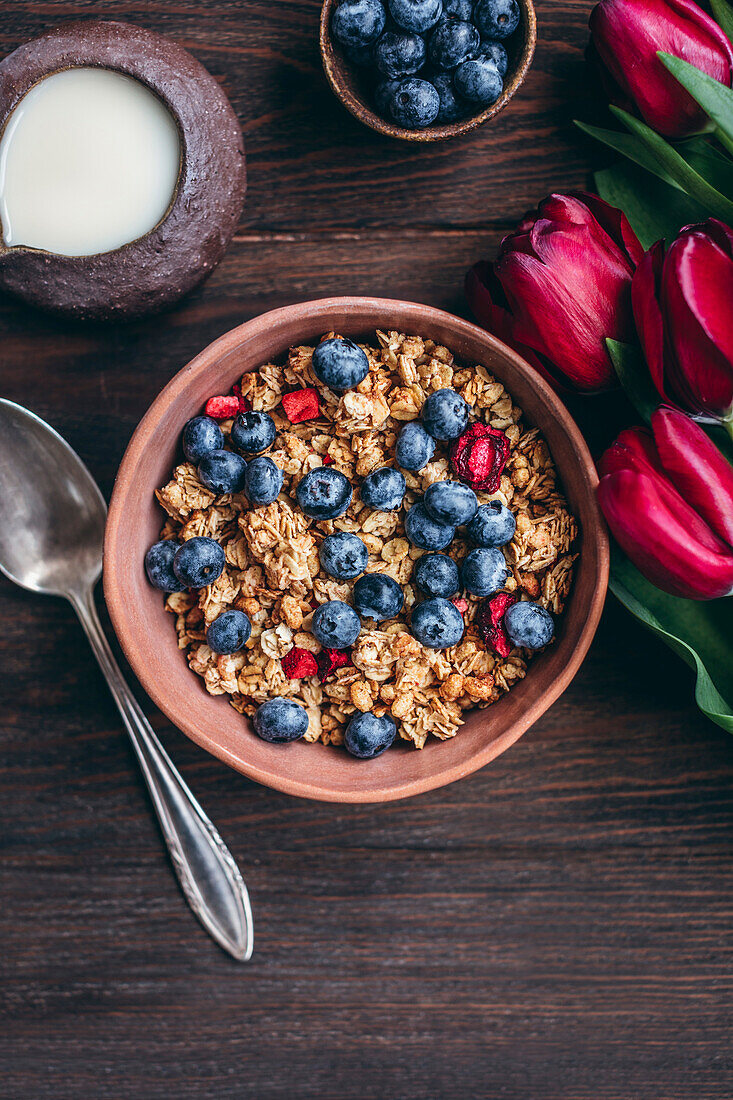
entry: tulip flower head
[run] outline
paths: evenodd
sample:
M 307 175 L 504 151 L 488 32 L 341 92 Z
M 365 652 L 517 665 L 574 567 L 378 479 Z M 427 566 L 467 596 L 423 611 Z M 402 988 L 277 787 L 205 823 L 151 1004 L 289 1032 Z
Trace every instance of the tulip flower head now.
M 733 435 L 733 230 L 715 218 L 684 228 L 665 254 L 663 242 L 658 242 L 643 258 L 633 278 L 632 299 L 634 318 L 652 379 L 663 400 L 674 404 L 703 421 L 721 421 Z
M 610 80 L 612 97 L 622 106 L 634 108 L 650 127 L 666 137 L 679 138 L 701 131 L 709 124 L 707 116 L 669 72 L 657 56 L 657 52 L 666 52 L 681 58 L 730 88 L 733 78 L 733 47 L 721 29 L 693 0 L 601 0 L 592 11 L 590 21 L 592 51 Z
M 594 195 L 584 193 L 550 194 L 533 214 L 527 215 L 515 232 L 503 239 L 496 263 L 479 263 L 467 273 L 466 293 L 473 312 L 482 325 L 520 353 L 553 385 L 568 383 L 581 391 L 592 392 L 608 388 L 616 380 L 605 342 L 606 337 L 628 342 L 633 334 L 630 294 L 632 273 L 644 252 L 624 214 Z
M 652 416 L 652 433 L 640 427 L 624 430 L 598 463 L 601 477 L 598 492 L 600 505 L 617 543 L 642 574 L 661 590 L 686 599 L 705 600 L 733 594 L 733 467 L 727 462 L 703 430 L 686 415 L 668 407 L 661 407 Z

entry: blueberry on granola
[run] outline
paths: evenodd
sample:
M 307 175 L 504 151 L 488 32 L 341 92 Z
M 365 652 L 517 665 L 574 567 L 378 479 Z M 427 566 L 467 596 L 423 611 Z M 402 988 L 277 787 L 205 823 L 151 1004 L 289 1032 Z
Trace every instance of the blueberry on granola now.
M 461 567 L 461 576 L 463 588 L 470 593 L 479 596 L 488 596 L 503 588 L 509 575 L 509 570 L 501 550 L 497 548 L 479 548 L 471 551 L 464 560 Z
M 259 456 L 249 462 L 245 476 L 244 490 L 251 504 L 256 505 L 269 505 L 276 500 L 282 488 L 283 482 L 283 471 L 269 457 Z
M 470 487 L 460 482 L 447 481 L 436 482 L 429 486 L 424 495 L 424 504 L 432 518 L 441 523 L 457 526 L 468 524 L 476 514 L 478 507 L 478 501 L 475 493 Z
M 382 621 L 393 618 L 401 611 L 404 604 L 404 593 L 398 582 L 388 575 L 379 573 L 370 573 L 360 578 L 353 587 L 353 601 L 355 609 L 361 617 Z
M 273 743 L 288 743 L 300 739 L 307 731 L 309 723 L 308 714 L 303 706 L 291 699 L 277 697 L 266 701 L 258 707 L 253 719 L 254 729 L 258 736 L 264 740 Z
M 503 91 L 503 83 L 502 78 L 494 62 L 487 57 L 480 57 L 466 60 L 456 68 L 453 79 L 456 90 L 464 99 L 474 105 L 487 106 L 496 101 Z
M 483 36 L 489 39 L 496 40 L 501 40 L 510 36 L 518 26 L 520 19 L 520 9 L 517 0 L 478 0 L 474 12 L 474 21 Z
M 242 610 L 230 609 L 220 614 L 208 627 L 206 633 L 206 643 L 213 652 L 220 655 L 234 654 L 243 648 L 251 635 L 251 622 L 249 618 Z
M 508 608 L 503 620 L 505 628 L 511 642 L 515 646 L 534 650 L 547 646 L 554 636 L 554 622 L 550 613 L 537 603 L 526 601 L 521 601 Z
M 360 346 L 348 338 L 334 337 L 321 341 L 314 350 L 312 358 L 312 368 L 317 378 L 331 390 L 344 391 L 354 388 L 366 377 L 369 371 L 369 361 L 367 355 Z
M 392 119 L 400 126 L 410 129 L 421 129 L 430 125 L 437 117 L 440 106 L 440 99 L 436 89 L 429 81 L 415 77 L 411 77 L 402 81 L 391 99 L 389 108 Z
M 180 541 L 173 539 L 165 539 L 157 542 L 150 547 L 145 557 L 145 567 L 149 581 L 156 588 L 168 593 L 184 591 L 187 586 L 176 577 L 172 567 L 173 559 L 181 545 Z
M 318 642 L 327 649 L 346 649 L 356 641 L 361 629 L 360 619 L 354 609 L 344 602 L 337 600 L 333 600 L 320 605 L 315 611 L 312 618 L 312 632 Z
M 325 538 L 319 549 L 319 559 L 322 567 L 329 575 L 339 580 L 353 579 L 363 573 L 368 561 L 369 554 L 367 548 L 361 538 L 354 534 L 347 532 L 339 532 Z
M 218 495 L 240 492 L 244 488 L 247 466 L 246 461 L 239 455 L 227 450 L 220 449 L 209 452 L 202 457 L 198 469 L 198 477 L 202 484 L 212 492 Z
M 410 542 L 421 549 L 434 551 L 443 549 L 451 543 L 456 532 L 452 525 L 442 524 L 433 519 L 421 501 L 412 506 L 405 517 L 405 532 Z
M 173 560 L 173 570 L 176 576 L 185 587 L 197 589 L 205 587 L 217 580 L 223 571 L 225 563 L 225 552 L 221 545 L 214 539 L 207 536 L 197 536 L 184 542 L 177 551 Z
M 516 520 L 511 510 L 497 499 L 481 506 L 467 528 L 467 536 L 480 547 L 501 547 L 510 541 L 514 535 L 516 528 Z
M 380 755 L 390 747 L 396 738 L 396 725 L 393 719 L 388 715 L 380 716 L 375 715 L 370 712 L 356 714 L 350 721 L 346 729 L 344 739 L 344 746 L 350 754 L 358 759 L 373 759 Z
M 341 472 L 328 467 L 319 467 L 307 473 L 298 484 L 296 491 L 297 502 L 306 515 L 317 520 L 329 520 L 342 515 L 349 507 L 352 497 L 352 488 L 348 478 Z
M 429 648 L 440 649 L 456 645 L 460 642 L 464 632 L 464 620 L 459 610 L 447 599 L 436 597 L 424 601 L 414 606 L 411 616 L 411 633 L 423 645 Z
M 443 7 L 442 0 L 388 0 L 389 13 L 396 24 L 407 31 L 422 33 L 434 26 L 442 15 Z
M 434 438 L 438 440 L 451 440 L 461 436 L 467 426 L 469 418 L 469 407 L 461 395 L 451 388 L 443 388 L 429 395 L 424 404 L 421 411 L 421 417 L 424 428 Z
M 429 55 L 431 63 L 435 68 L 443 70 L 452 70 L 468 57 L 474 56 L 480 45 L 479 32 L 473 24 L 467 21 L 448 17 L 443 17 L 432 32 L 429 45 Z
M 235 418 L 231 430 L 231 442 L 236 449 L 247 456 L 260 454 L 272 446 L 277 434 L 276 426 L 273 419 L 268 413 L 259 411 L 240 412 Z
M 415 564 L 413 575 L 415 583 L 422 593 L 428 596 L 450 598 L 458 591 L 460 584 L 459 570 L 455 561 L 447 555 L 440 553 L 429 553 L 420 557 Z
M 206 453 L 223 448 L 224 437 L 220 427 L 214 419 L 204 415 L 199 415 L 189 420 L 184 427 L 182 435 L 182 445 L 184 454 L 187 460 L 197 465 Z
M 378 69 L 387 79 L 395 79 L 416 74 L 424 65 L 426 58 L 426 48 L 424 39 L 415 33 L 386 31 L 375 45 L 375 62 Z
M 345 0 L 334 9 L 331 21 L 331 28 L 334 36 L 343 46 L 360 47 L 373 43 L 383 31 L 386 21 L 386 12 L 381 0 Z
M 409 421 L 400 430 L 396 445 L 396 459 L 399 466 L 411 471 L 419 471 L 429 462 L 435 452 L 435 441 L 417 421 Z
M 402 502 L 406 489 L 406 483 L 404 475 L 398 470 L 392 467 L 381 467 L 368 474 L 362 483 L 360 492 L 361 500 L 371 508 L 381 511 L 390 511 L 398 509 Z

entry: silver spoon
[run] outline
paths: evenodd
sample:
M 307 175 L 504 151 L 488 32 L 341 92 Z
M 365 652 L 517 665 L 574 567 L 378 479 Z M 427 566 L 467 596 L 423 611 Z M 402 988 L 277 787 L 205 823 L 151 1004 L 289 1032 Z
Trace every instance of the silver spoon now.
M 247 890 L 233 857 L 173 765 L 124 680 L 101 627 L 94 602 L 93 591 L 102 569 L 102 550 L 106 513 L 105 501 L 88 470 L 64 439 L 40 418 L 17 404 L 0 398 L 0 569 L 10 580 L 31 592 L 66 597 L 75 609 L 107 681 L 135 749 L 182 890 L 195 915 L 217 943 L 237 960 L 249 961 L 253 948 L 253 922 Z

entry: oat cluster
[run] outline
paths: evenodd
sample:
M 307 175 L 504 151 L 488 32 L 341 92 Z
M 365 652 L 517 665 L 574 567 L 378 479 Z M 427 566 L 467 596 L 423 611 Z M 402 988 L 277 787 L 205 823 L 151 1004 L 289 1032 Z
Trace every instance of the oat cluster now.
M 511 571 L 505 589 L 522 592 L 558 616 L 571 587 L 577 525 L 560 490 L 549 449 L 537 430 L 523 427 L 522 414 L 502 385 L 481 365 L 461 365 L 447 348 L 417 336 L 378 331 L 376 346 L 363 345 L 371 370 L 356 389 L 337 396 L 321 384 L 311 370 L 312 347 L 293 347 L 284 364 L 269 363 L 242 378 L 241 391 L 255 410 L 270 412 L 280 433 L 268 455 L 285 472 L 283 490 L 275 503 L 252 510 L 243 494 L 216 496 L 199 482 L 194 465 L 183 462 L 156 496 L 168 515 L 161 537 L 212 536 L 225 548 L 227 566 L 217 581 L 203 590 L 167 595 L 166 608 L 175 615 L 179 647 L 188 651 L 188 662 L 212 695 L 226 694 L 236 711 L 252 716 L 259 704 L 276 695 L 291 697 L 306 706 L 310 722 L 305 740 L 341 745 L 346 723 L 357 710 L 393 715 L 400 737 L 421 749 L 431 735 L 444 740 L 457 734 L 465 709 L 489 706 L 525 675 L 531 654 L 518 649 L 502 660 L 489 653 L 473 626 L 479 598 L 467 595 L 466 630 L 460 645 L 438 652 L 422 646 L 408 631 L 409 612 L 418 595 L 411 580 L 414 563 L 423 552 L 407 541 L 403 522 L 407 510 L 433 482 L 451 477 L 446 445 L 438 443 L 434 459 L 418 473 L 405 472 L 407 492 L 399 512 L 374 511 L 360 501 L 358 487 L 363 478 L 377 467 L 393 464 L 397 433 L 404 422 L 417 418 L 428 394 L 450 386 L 462 395 L 477 418 L 505 432 L 512 451 L 496 494 L 477 493 L 481 505 L 497 498 L 514 510 L 517 521 L 515 537 L 503 549 Z M 370 626 L 367 620 L 351 652 L 351 666 L 340 668 L 321 684 L 317 678 L 287 679 L 280 660 L 294 645 L 317 653 L 321 647 L 309 630 L 314 607 L 333 598 L 349 602 L 353 582 L 339 582 L 322 571 L 317 550 L 324 537 L 339 530 L 357 533 L 369 550 L 368 572 L 383 572 L 396 579 L 406 592 L 403 612 L 393 620 Z M 305 473 L 327 462 L 348 476 L 355 488 L 349 511 L 335 520 L 317 522 L 305 516 L 295 502 L 295 488 Z M 243 652 L 218 657 L 205 643 L 205 627 L 229 607 L 248 613 L 253 633 Z M 282 393 L 305 386 L 317 387 L 320 397 L 319 419 L 291 425 L 280 404 Z M 459 563 L 471 548 L 459 532 L 446 552 Z M 232 421 L 220 423 L 227 437 Z

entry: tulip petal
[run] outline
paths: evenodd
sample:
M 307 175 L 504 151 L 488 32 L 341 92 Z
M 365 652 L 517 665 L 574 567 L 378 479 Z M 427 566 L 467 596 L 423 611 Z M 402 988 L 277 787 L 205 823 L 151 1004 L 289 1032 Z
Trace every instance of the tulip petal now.
M 685 499 L 719 536 L 733 547 L 733 467 L 724 457 L 702 428 L 689 417 L 675 409 L 662 406 L 652 415 L 652 427 L 660 461 L 674 484 Z
M 633 230 L 626 216 L 622 210 L 612 206 L 598 196 L 588 192 L 577 192 L 573 194 L 586 205 L 595 219 L 613 241 L 624 248 L 633 268 L 640 263 L 644 255 L 644 249 Z
M 612 533 L 622 549 L 644 576 L 661 589 L 674 595 L 695 600 L 713 599 L 733 594 L 733 552 L 717 553 L 693 541 L 687 528 L 670 509 L 657 491 L 656 483 L 646 475 L 622 469 L 602 478 L 598 490 L 599 502 Z
M 651 247 L 639 264 L 632 279 L 631 298 L 634 318 L 645 358 L 655 387 L 664 400 L 670 400 L 665 391 L 664 368 L 664 328 L 662 312 L 659 302 L 659 287 L 664 260 L 664 242 L 660 241 Z

